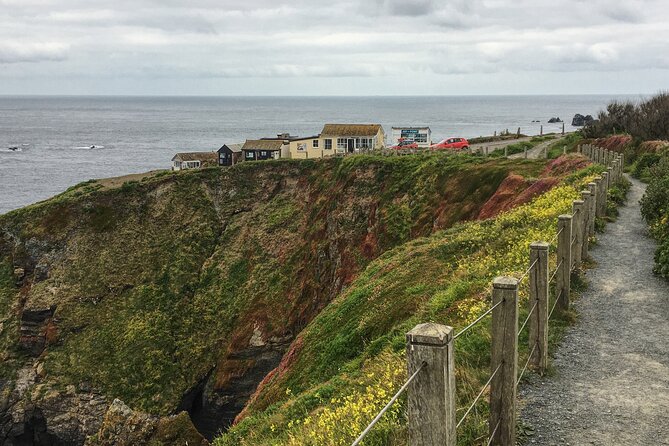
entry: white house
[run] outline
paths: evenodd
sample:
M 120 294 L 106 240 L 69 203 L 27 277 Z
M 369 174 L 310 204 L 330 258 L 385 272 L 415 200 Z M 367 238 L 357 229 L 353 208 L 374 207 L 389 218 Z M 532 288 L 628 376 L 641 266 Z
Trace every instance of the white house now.
M 397 145 L 400 140 L 410 140 L 416 142 L 420 148 L 428 148 L 432 145 L 431 136 L 431 129 L 427 126 L 416 126 L 412 127 L 392 127 L 391 138 L 391 145 Z

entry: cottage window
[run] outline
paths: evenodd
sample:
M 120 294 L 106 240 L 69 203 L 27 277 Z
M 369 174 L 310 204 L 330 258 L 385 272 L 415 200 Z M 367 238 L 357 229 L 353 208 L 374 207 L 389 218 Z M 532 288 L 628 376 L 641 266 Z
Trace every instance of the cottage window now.
M 332 150 L 332 139 L 325 139 L 324 142 L 325 146 L 325 150 Z
M 267 152 L 265 151 L 260 151 L 260 156 L 267 156 Z
M 312 142 L 313 149 L 314 148 L 318 148 L 319 146 L 319 141 L 318 139 L 314 139 Z
M 345 138 L 337 138 L 337 148 L 346 150 L 347 148 L 347 139 Z
M 357 140 L 357 148 L 365 148 L 363 149 L 371 148 L 372 146 L 372 140 L 367 138 L 361 138 Z
M 253 159 L 254 157 L 254 156 L 253 152 L 246 152 L 246 158 L 249 159 Z

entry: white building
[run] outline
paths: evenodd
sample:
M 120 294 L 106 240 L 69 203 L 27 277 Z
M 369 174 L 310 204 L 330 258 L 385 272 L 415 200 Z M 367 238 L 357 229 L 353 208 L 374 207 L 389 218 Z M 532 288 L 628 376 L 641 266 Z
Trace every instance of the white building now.
M 400 140 L 410 140 L 416 142 L 420 148 L 429 148 L 432 143 L 431 136 L 431 131 L 429 127 L 425 126 L 416 126 L 414 127 L 392 127 L 391 140 L 391 145 L 397 145 Z

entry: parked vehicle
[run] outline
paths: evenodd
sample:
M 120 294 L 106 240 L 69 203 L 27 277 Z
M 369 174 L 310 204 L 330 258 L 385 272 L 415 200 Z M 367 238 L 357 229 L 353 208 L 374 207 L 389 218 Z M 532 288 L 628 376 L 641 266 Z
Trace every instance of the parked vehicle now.
M 451 150 L 465 150 L 469 149 L 469 144 L 466 138 L 453 137 L 455 138 L 448 138 L 443 140 L 438 143 L 431 146 L 430 148 L 433 150 L 442 150 L 446 149 Z
M 412 140 L 408 139 L 399 139 L 398 144 L 391 147 L 393 149 L 399 150 L 400 149 L 418 149 L 419 147 L 418 143 Z

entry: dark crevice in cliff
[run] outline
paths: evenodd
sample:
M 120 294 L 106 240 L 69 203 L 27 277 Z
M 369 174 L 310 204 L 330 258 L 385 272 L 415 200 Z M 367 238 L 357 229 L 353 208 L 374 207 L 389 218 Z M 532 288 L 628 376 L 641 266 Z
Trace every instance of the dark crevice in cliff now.
M 222 364 L 207 375 L 197 385 L 184 395 L 178 411 L 184 410 L 188 412 L 195 428 L 206 438 L 211 441 L 217 434 L 225 431 L 231 426 L 237 415 L 241 412 L 261 381 L 273 370 L 278 366 L 289 344 L 289 340 L 284 343 L 250 347 L 238 353 L 230 354 Z
M 65 446 L 65 444 L 56 437 L 48 433 L 46 420 L 41 411 L 35 408 L 31 412 L 26 411 L 26 416 L 23 423 L 18 423 L 14 424 L 9 432 L 1 439 L 4 446 Z

